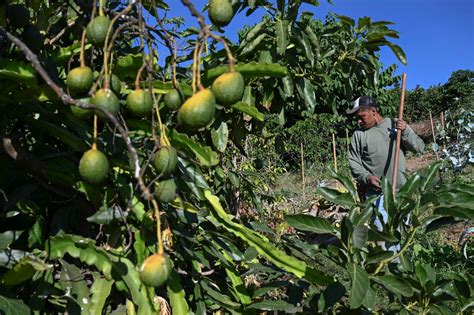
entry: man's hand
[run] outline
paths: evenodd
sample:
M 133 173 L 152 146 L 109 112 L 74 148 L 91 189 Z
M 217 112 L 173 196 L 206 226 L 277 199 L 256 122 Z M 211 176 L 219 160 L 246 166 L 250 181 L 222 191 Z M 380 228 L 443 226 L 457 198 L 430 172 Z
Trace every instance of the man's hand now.
M 402 134 L 405 130 L 407 125 L 405 121 L 402 119 L 400 119 L 396 118 L 395 121 L 395 127 L 400 130 L 402 131 Z
M 380 181 L 381 180 L 377 177 L 373 175 L 370 175 L 367 180 L 368 180 L 368 182 L 376 191 L 381 190 Z

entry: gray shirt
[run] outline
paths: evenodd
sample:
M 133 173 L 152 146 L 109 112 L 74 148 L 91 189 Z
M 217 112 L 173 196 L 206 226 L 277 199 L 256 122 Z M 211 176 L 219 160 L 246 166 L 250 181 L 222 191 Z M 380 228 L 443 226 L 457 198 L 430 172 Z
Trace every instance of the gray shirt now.
M 368 176 L 373 175 L 380 179 L 387 177 L 390 183 L 392 181 L 393 165 L 396 143 L 396 131 L 394 128 L 394 120 L 386 118 L 381 123 L 366 130 L 360 129 L 356 130 L 352 136 L 349 154 L 349 162 L 352 173 L 356 180 L 364 186 L 367 192 L 373 189 L 368 181 Z M 398 165 L 397 184 L 397 190 L 407 181 L 404 175 L 406 164 L 404 150 L 408 150 L 419 153 L 423 152 L 424 146 L 423 141 L 414 132 L 408 124 L 401 137 L 401 147 Z

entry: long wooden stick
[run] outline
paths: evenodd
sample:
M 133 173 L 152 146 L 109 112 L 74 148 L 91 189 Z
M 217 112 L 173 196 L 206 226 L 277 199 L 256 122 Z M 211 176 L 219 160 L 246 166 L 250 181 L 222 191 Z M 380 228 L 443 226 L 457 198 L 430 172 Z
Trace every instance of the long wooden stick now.
M 433 139 L 433 143 L 436 144 L 437 144 L 436 142 L 435 131 L 434 126 L 433 119 L 431 111 L 429 111 L 430 122 L 431 126 L 432 135 Z M 437 150 L 433 153 L 435 153 L 436 159 L 437 160 L 439 160 L 439 156 Z
M 445 124 L 444 111 L 441 111 L 440 116 L 441 126 L 443 133 L 445 129 Z M 443 141 L 443 149 L 445 149 L 445 141 Z
M 337 174 L 338 171 L 337 159 L 336 150 L 336 142 L 335 135 L 333 132 L 332 137 L 332 141 L 333 153 L 333 157 L 334 169 Z
M 397 182 L 398 166 L 400 151 L 401 135 L 401 131 L 399 128 L 397 131 L 396 141 L 396 145 L 394 161 L 393 173 L 392 180 L 392 192 L 395 197 L 396 192 Z M 400 101 L 400 105 L 398 119 L 403 119 L 404 103 L 405 96 L 406 82 L 406 74 L 404 73 L 402 77 L 402 88 Z
M 301 170 L 302 182 L 302 186 L 303 200 L 305 200 L 305 176 L 304 159 L 304 145 L 302 141 L 300 145 L 301 149 Z

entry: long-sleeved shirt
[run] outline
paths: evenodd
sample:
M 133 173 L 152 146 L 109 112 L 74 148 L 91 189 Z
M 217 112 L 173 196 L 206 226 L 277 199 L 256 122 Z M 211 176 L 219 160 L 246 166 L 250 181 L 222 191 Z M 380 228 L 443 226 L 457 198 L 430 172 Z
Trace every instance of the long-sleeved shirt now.
M 352 136 L 349 154 L 349 161 L 351 170 L 353 175 L 358 182 L 363 185 L 366 191 L 373 191 L 373 188 L 368 181 L 369 176 L 374 175 L 380 179 L 387 177 L 390 183 L 392 180 L 393 168 L 396 143 L 396 131 L 394 127 L 394 121 L 386 117 L 381 123 L 365 130 L 361 129 L 356 130 Z M 398 164 L 397 185 L 397 191 L 407 181 L 404 175 L 406 164 L 404 150 L 408 150 L 420 153 L 424 150 L 424 142 L 414 132 L 408 124 L 402 134 L 401 141 L 401 147 Z

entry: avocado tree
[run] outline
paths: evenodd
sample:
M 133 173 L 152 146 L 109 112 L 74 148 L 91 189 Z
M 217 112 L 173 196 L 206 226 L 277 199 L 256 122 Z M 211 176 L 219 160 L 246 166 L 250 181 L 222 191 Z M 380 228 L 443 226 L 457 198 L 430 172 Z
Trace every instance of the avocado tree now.
M 238 220 L 231 211 L 230 191 L 245 181 L 245 172 L 234 169 L 228 153 L 249 134 L 249 125 L 263 123 L 266 101 L 256 97 L 256 102 L 245 101 L 259 89 L 265 95 L 267 83 L 283 89 L 290 70 L 288 66 L 267 60 L 250 63 L 235 46 L 217 33 L 191 1 L 181 1 L 199 23 L 199 29 L 185 32 L 192 35 L 184 54 L 178 54 L 176 21 L 164 18 L 175 3 L 164 1 L 79 1 L 60 2 L 18 0 L 0 4 L 0 107 L 4 114 L 0 119 L 2 146 L 0 153 L 1 186 L 0 239 L 0 311 L 7 313 L 105 313 L 154 314 L 158 312 L 180 314 L 226 311 L 246 314 L 270 310 L 298 312 L 314 309 L 313 304 L 327 286 L 333 287 L 344 280 L 320 270 L 313 260 L 303 256 L 291 243 L 258 220 Z M 262 6 L 273 12 L 288 12 L 296 22 L 300 1 L 278 1 L 276 8 L 267 1 L 241 1 L 211 0 L 208 7 L 211 21 L 217 26 L 224 27 L 239 10 L 253 11 Z M 358 270 L 351 286 L 358 287 L 366 266 L 356 257 L 343 263 L 348 271 Z M 341 294 L 350 298 L 352 308 L 370 308 L 370 302 L 360 303 L 365 297 L 348 289 Z M 467 205 L 453 202 L 458 208 L 442 212 L 437 219 L 457 217 L 470 218 L 462 209 Z M 176 64 L 182 55 L 191 57 L 192 63 L 185 71 Z M 296 89 L 311 90 L 308 80 L 317 80 L 309 75 L 300 83 L 296 78 Z M 377 274 L 385 273 L 389 252 L 377 266 Z M 224 50 L 206 55 L 206 48 L 218 43 Z M 164 55 L 168 57 L 164 67 L 159 62 Z M 286 43 L 279 35 L 279 50 Z M 303 110 L 294 103 L 295 113 Z M 353 212 L 362 208 L 358 202 Z M 294 67 L 292 76 L 299 77 Z

